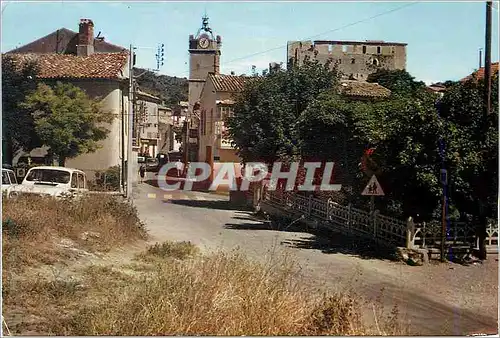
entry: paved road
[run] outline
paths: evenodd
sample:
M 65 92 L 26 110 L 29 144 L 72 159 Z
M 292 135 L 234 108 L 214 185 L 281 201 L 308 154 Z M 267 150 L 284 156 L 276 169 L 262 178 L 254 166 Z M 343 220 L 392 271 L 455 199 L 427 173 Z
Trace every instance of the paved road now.
M 239 248 L 252 258 L 259 259 L 285 254 L 292 257 L 300 266 L 301 276 L 306 284 L 319 288 L 327 288 L 332 290 L 352 288 L 365 299 L 376 298 L 384 287 L 384 302 L 389 312 L 393 304 L 398 304 L 399 309 L 410 321 L 414 332 L 427 335 L 478 333 L 497 331 L 498 278 L 498 264 L 493 256 L 486 264 L 466 267 L 454 264 L 413 267 L 380 259 L 375 259 L 345 250 L 342 246 L 344 239 L 318 237 L 307 233 L 287 231 L 275 231 L 252 217 L 251 212 L 238 210 L 231 206 L 227 197 L 200 192 L 166 192 L 144 183 L 139 186 L 134 202 L 152 237 L 151 241 L 158 242 L 168 240 L 193 242 L 206 250 L 228 249 Z

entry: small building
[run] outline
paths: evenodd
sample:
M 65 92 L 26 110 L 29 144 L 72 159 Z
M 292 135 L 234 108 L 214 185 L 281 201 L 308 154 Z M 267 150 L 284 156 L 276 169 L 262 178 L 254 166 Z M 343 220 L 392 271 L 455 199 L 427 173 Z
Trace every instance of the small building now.
M 444 84 L 440 83 L 435 83 L 426 87 L 426 90 L 430 93 L 432 93 L 437 95 L 440 97 L 442 97 L 447 89 L 447 88 Z
M 128 131 L 128 87 L 129 79 L 128 64 L 129 56 L 127 48 L 114 45 L 104 40 L 100 33 L 95 38 L 93 21 L 88 19 L 81 19 L 79 25 L 79 31 L 75 32 L 65 28 L 59 29 L 41 38 L 3 54 L 2 57 L 11 57 L 17 62 L 35 61 L 39 68 L 38 78 L 49 85 L 59 81 L 72 84 L 83 89 L 90 98 L 100 98 L 104 111 L 112 114 L 116 117 L 111 124 L 105 126 L 109 131 L 108 137 L 100 142 L 100 147 L 96 152 L 84 154 L 66 160 L 66 166 L 83 170 L 92 178 L 95 171 L 101 171 L 118 165 L 124 170 L 127 159 Z M 130 160 L 134 166 L 134 159 Z M 40 153 L 43 151 L 34 151 Z
M 473 72 L 473 73 L 462 79 L 459 81 L 464 82 L 470 80 L 472 80 L 479 81 L 484 79 L 485 71 L 485 69 L 486 68 L 482 67 L 477 70 Z M 491 63 L 491 72 L 492 76 L 497 73 L 498 73 L 499 69 L 499 62 L 495 62 Z
M 139 120 L 137 124 L 139 130 L 135 132 L 139 135 L 139 154 L 148 157 L 155 157 L 158 153 L 159 141 L 160 137 L 159 132 L 159 106 L 161 103 L 161 99 L 155 96 L 139 90 L 136 90 L 135 94 L 137 117 Z
M 158 121 L 158 128 L 159 138 L 158 153 L 166 154 L 174 149 L 174 139 L 173 122 L 172 109 L 161 105 L 157 107 L 159 112 Z
M 375 101 L 383 99 L 387 99 L 391 94 L 390 90 L 377 83 L 366 82 L 362 81 L 350 80 L 340 80 L 340 90 L 341 94 L 348 98 L 352 100 L 363 101 Z
M 225 119 L 233 114 L 234 96 L 243 90 L 245 82 L 250 78 L 243 76 L 227 75 L 210 73 L 207 78 L 201 94 L 199 112 L 200 120 L 198 129 L 199 135 L 199 144 L 198 159 L 209 161 L 211 156 L 214 162 L 234 162 L 239 163 L 240 159 L 236 154 L 236 150 L 231 145 L 231 141 L 224 137 L 226 127 L 224 123 Z

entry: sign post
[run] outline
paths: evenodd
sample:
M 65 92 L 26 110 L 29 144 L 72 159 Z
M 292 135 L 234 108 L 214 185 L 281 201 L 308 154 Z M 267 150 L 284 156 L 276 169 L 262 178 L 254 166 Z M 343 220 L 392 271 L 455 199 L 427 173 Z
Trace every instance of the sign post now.
M 383 196 L 385 195 L 382 188 L 379 183 L 375 175 L 373 175 L 368 183 L 364 189 L 362 193 L 363 196 L 370 196 L 370 213 L 373 214 L 374 212 L 374 200 L 375 196 Z

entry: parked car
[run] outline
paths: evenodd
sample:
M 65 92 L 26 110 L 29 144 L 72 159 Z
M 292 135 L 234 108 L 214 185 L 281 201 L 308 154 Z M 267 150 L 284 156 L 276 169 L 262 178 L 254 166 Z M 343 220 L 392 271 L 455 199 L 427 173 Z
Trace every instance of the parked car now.
M 156 171 L 158 170 L 158 166 L 159 164 L 158 159 L 149 157 L 151 158 L 146 158 L 146 171 L 149 172 Z
M 4 168 L 2 166 L 2 187 L 1 185 L 2 194 L 7 192 L 14 186 L 18 185 L 17 179 L 15 173 L 12 169 Z
M 14 198 L 22 194 L 32 194 L 44 196 L 49 196 L 59 198 L 73 198 L 80 197 L 88 192 L 87 179 L 86 174 L 82 171 L 77 169 L 71 168 L 52 166 L 38 166 L 30 169 L 21 184 L 11 187 L 8 191 L 8 198 Z

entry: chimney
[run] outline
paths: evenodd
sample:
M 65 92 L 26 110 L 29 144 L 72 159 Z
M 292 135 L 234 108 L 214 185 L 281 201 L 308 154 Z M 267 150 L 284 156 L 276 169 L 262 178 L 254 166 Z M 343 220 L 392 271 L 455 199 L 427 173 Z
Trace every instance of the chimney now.
M 94 25 L 91 19 L 81 19 L 79 26 L 78 42 L 77 49 L 77 56 L 88 56 L 94 53 Z

